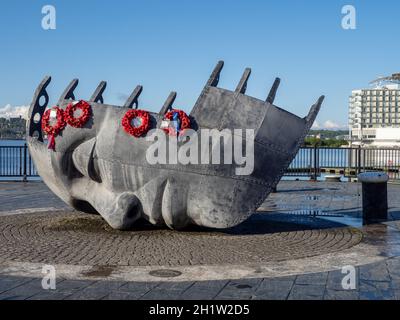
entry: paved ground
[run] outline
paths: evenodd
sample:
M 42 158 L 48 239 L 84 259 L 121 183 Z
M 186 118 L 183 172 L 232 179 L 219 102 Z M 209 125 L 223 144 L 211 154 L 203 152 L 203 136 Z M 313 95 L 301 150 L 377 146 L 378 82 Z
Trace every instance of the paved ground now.
M 47 211 L 67 209 L 68 207 L 60 200 L 41 182 L 31 182 L 27 183 L 19 182 L 0 182 L 0 197 L 1 201 L 0 208 L 0 216 L 6 214 L 13 214 L 43 211 Z
M 133 282 L 121 281 L 57 279 L 56 290 L 44 290 L 41 285 L 41 279 L 37 278 L 25 277 L 1 276 L 0 281 L 0 299 L 28 299 L 32 300 L 51 299 L 192 299 L 200 300 L 221 299 L 338 299 L 400 299 L 400 258 L 392 258 L 382 262 L 356 268 L 356 290 L 344 290 L 341 284 L 344 276 L 340 271 L 334 271 L 293 276 L 272 278 L 257 278 L 233 280 L 198 281 L 170 282 Z
M 362 232 L 356 229 L 341 226 L 332 222 L 322 220 L 318 224 L 313 217 L 302 217 L 303 225 L 290 222 L 284 214 L 259 213 L 240 227 L 217 232 L 194 230 L 179 232 L 166 229 L 158 229 L 147 226 L 131 232 L 124 232 L 111 229 L 100 216 L 87 215 L 71 212 L 53 213 L 45 213 L 16 215 L 3 217 L 0 221 L 0 262 L 14 261 L 59 264 L 114 266 L 165 266 L 235 264 L 257 263 L 275 261 L 289 260 L 336 252 L 352 247 L 362 240 Z
M 256 215 L 246 223 L 236 228 L 214 232 L 207 230 L 189 230 L 179 233 L 143 225 L 130 232 L 119 232 L 109 229 L 98 216 L 84 215 L 73 212 L 57 199 L 40 183 L 0 183 L 0 299 L 264 299 L 400 299 L 400 221 L 396 221 L 400 216 L 400 186 L 389 186 L 390 220 L 383 224 L 363 226 L 360 218 L 361 188 L 358 183 L 281 182 L 277 193 L 270 196 Z M 41 270 L 44 264 L 56 265 L 56 290 L 43 290 Z M 346 265 L 355 265 L 355 290 L 344 290 L 342 286 L 343 275 L 341 268 Z

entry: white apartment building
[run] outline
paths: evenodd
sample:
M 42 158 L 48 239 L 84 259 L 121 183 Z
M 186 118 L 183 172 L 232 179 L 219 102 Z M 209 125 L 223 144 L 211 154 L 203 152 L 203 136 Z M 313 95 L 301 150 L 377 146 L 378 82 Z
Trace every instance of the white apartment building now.
M 349 102 L 349 138 L 352 145 L 358 145 L 374 147 L 400 147 L 400 73 L 387 77 L 380 78 L 370 83 L 374 86 L 367 89 L 353 90 Z

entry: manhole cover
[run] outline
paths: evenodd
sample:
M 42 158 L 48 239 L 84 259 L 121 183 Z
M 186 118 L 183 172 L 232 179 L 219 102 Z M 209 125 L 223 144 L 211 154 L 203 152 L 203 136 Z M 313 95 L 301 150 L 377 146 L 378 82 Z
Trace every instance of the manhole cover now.
M 162 270 L 154 270 L 149 272 L 149 273 L 151 276 L 164 278 L 177 277 L 181 275 L 182 274 L 180 271 L 174 270 L 160 269 Z

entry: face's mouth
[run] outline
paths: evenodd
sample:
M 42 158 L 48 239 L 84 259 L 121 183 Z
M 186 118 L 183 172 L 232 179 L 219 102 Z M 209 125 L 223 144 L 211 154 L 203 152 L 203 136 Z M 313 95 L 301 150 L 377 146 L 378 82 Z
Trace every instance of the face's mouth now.
M 319 112 L 324 96 L 312 106 L 308 116 L 301 118 L 273 105 L 280 80 L 276 80 L 265 101 L 245 95 L 251 69 L 246 69 L 235 91 L 217 87 L 223 63 L 219 62 L 210 77 L 188 118 L 196 134 L 203 129 L 231 130 L 238 129 L 254 129 L 254 170 L 246 176 L 237 176 L 229 165 L 225 166 L 170 164 L 156 166 L 149 164 L 146 158 L 146 151 L 149 145 L 145 138 L 147 130 L 161 127 L 172 108 L 176 93 L 172 91 L 158 114 L 137 109 L 142 86 L 137 86 L 122 108 L 104 104 L 103 94 L 107 83 L 101 82 L 90 99 L 82 104 L 90 106 L 91 112 L 86 122 L 67 126 L 57 135 L 53 135 L 54 145 L 52 150 L 48 150 L 44 144 L 42 126 L 43 116 L 49 100 L 46 89 L 52 78 L 46 77 L 39 86 L 30 108 L 27 126 L 28 144 L 39 173 L 53 192 L 70 205 L 81 211 L 98 211 L 112 227 L 119 229 L 129 229 L 141 216 L 154 224 L 164 224 L 172 228 L 180 228 L 190 223 L 208 227 L 223 228 L 236 225 L 248 217 L 265 199 L 290 164 Z M 57 106 L 65 115 L 76 102 L 74 92 L 79 80 L 73 80 L 60 97 Z M 123 121 L 129 115 L 142 130 L 138 133 Z M 78 112 L 78 117 L 86 114 Z M 178 112 L 174 110 L 174 118 Z

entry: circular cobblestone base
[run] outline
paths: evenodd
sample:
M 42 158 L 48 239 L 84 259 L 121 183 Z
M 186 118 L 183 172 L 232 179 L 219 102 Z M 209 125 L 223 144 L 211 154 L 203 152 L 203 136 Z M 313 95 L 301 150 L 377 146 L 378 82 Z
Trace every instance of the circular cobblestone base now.
M 322 220 L 307 218 L 285 220 L 284 215 L 270 214 L 256 214 L 246 222 L 236 228 L 220 231 L 194 229 L 178 232 L 165 229 L 158 229 L 144 224 L 131 231 L 117 231 L 110 228 L 100 216 L 82 214 L 74 212 L 50 212 L 46 213 L 27 214 L 2 217 L 0 221 L 0 263 L 9 261 L 100 266 L 178 266 L 230 264 L 246 264 L 297 259 L 345 250 L 359 243 L 363 234 L 357 229 L 336 225 Z

